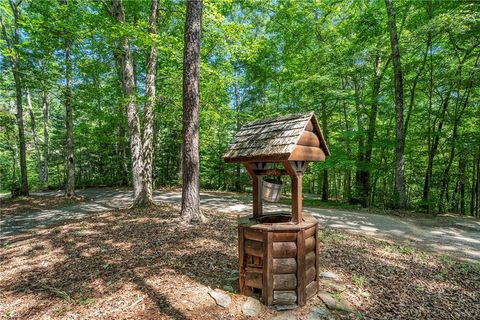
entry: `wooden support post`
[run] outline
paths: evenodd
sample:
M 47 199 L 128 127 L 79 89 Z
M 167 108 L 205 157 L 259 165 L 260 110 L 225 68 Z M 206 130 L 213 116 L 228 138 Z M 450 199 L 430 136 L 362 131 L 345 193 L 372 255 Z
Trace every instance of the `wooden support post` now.
M 291 189 L 292 199 L 291 203 L 292 217 L 292 222 L 297 224 L 302 222 L 302 181 L 303 173 L 306 167 L 306 161 L 284 161 L 284 165 L 291 179 Z
M 244 228 L 239 226 L 238 231 L 238 238 L 239 270 L 239 289 L 240 293 L 245 294 L 245 275 L 244 273 L 245 265 L 244 238 Z
M 262 297 L 266 305 L 271 305 L 273 302 L 273 244 L 272 233 L 264 230 L 263 237 L 264 252 L 263 261 L 263 278 L 264 280 L 262 292 Z
M 305 254 L 306 256 L 305 247 L 305 231 L 301 230 L 297 236 L 297 303 L 301 306 L 305 305 L 306 301 L 306 279 L 305 271 L 306 273 L 305 260 Z
M 252 178 L 253 208 L 253 216 L 258 217 L 262 216 L 263 212 L 263 200 L 262 196 L 263 190 L 263 180 L 262 176 L 255 173 L 255 170 L 264 170 L 268 168 L 269 164 L 267 163 L 250 163 L 244 162 L 243 164 L 249 174 Z

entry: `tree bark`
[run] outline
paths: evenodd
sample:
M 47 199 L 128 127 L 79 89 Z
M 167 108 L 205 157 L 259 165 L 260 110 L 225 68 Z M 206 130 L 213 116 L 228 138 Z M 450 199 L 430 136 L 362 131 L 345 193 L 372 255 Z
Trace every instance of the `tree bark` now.
M 476 194 L 476 161 L 477 155 L 474 154 L 472 158 L 472 177 L 471 181 L 470 198 L 470 214 L 471 216 L 475 216 L 475 212 Z
M 355 75 L 353 82 L 354 96 L 357 126 L 358 151 L 357 154 L 357 162 L 355 175 L 356 195 L 357 196 L 361 197 L 362 183 L 361 181 L 362 177 L 361 172 L 365 170 L 363 169 L 364 163 L 364 147 L 365 143 L 364 134 L 364 128 L 362 118 L 362 110 L 358 85 L 358 82 Z M 349 199 L 353 204 L 353 199 Z
M 43 126 L 44 146 L 43 155 L 44 159 L 43 170 L 43 178 L 44 178 L 43 182 L 48 185 L 49 173 L 49 132 L 48 128 L 49 128 L 48 122 L 49 118 L 49 108 L 48 95 L 46 91 L 43 91 L 42 95 L 43 113 Z
M 67 170 L 67 178 L 65 190 L 65 197 L 76 197 L 75 190 L 75 173 L 74 152 L 73 129 L 73 108 L 72 104 L 73 100 L 72 86 L 73 82 L 72 77 L 71 43 L 71 39 L 65 39 L 65 97 L 66 125 L 66 142 L 67 162 L 66 166 Z
M 183 140 L 182 156 L 183 160 L 182 165 L 182 178 L 183 182 L 181 215 L 187 222 L 202 222 L 204 219 L 200 209 L 199 186 L 199 109 L 200 105 L 199 96 L 200 58 L 200 44 L 202 12 L 202 0 L 187 0 L 186 18 L 184 39 L 183 80 L 183 130 L 182 134 Z
M 459 184 L 458 188 L 460 199 L 459 198 L 460 206 L 460 213 L 465 216 L 465 176 L 466 164 L 466 160 L 464 157 L 460 157 L 459 162 L 459 171 L 458 184 Z
M 439 145 L 440 135 L 442 130 L 446 112 L 447 111 L 450 99 L 451 91 L 449 91 L 446 96 L 442 104 L 442 109 L 439 117 L 437 129 L 433 131 L 433 141 L 429 150 L 428 155 L 427 167 L 425 175 L 424 184 L 423 189 L 422 202 L 427 204 L 428 208 L 430 208 L 430 192 L 431 184 L 433 169 L 433 162 Z
M 152 179 L 153 167 L 154 143 L 153 139 L 154 135 L 154 119 L 156 99 L 157 58 L 157 46 L 155 43 L 150 47 L 150 51 L 147 60 L 147 71 L 145 84 L 146 90 L 145 96 L 146 100 L 144 112 L 143 148 L 144 165 L 143 176 L 144 192 L 141 197 L 137 197 L 135 201 L 135 205 L 140 206 L 148 206 L 154 203 L 152 195 L 153 189 L 153 183 Z M 152 35 L 157 35 L 157 25 L 159 5 L 159 0 L 152 0 L 151 4 L 149 22 L 149 33 Z
M 465 90 L 465 98 L 463 99 L 463 103 L 459 111 L 455 110 L 453 129 L 451 145 L 450 152 L 450 156 L 444 171 L 443 173 L 440 192 L 439 207 L 438 209 L 439 213 L 443 213 L 445 210 L 444 200 L 446 195 L 448 191 L 448 186 L 450 169 L 453 162 L 455 156 L 455 152 L 456 144 L 458 133 L 458 128 L 460 124 L 461 118 L 468 104 L 471 92 L 473 85 L 473 81 L 478 65 L 480 59 L 480 55 L 478 55 L 474 64 L 472 72 L 468 79 L 467 84 Z
M 396 136 L 395 159 L 395 199 L 397 202 L 397 207 L 402 210 L 406 209 L 405 181 L 404 172 L 404 147 L 405 143 L 404 120 L 404 104 L 403 81 L 403 74 L 401 66 L 401 58 L 396 24 L 395 11 L 393 5 L 392 0 L 385 0 L 386 8 L 388 19 L 388 25 L 390 37 L 395 86 L 395 99 L 396 121 Z
M 370 195 L 371 191 L 370 180 L 371 173 L 370 172 L 370 168 L 373 150 L 373 146 L 376 130 L 376 122 L 378 111 L 378 100 L 379 98 L 381 81 L 384 73 L 381 67 L 381 59 L 380 50 L 377 49 L 374 66 L 374 78 L 372 86 L 371 107 L 368 117 L 367 140 L 364 150 L 363 160 L 363 164 L 359 172 L 358 178 L 359 182 L 358 184 L 360 193 L 360 200 L 363 207 L 370 207 Z M 390 58 L 386 63 L 384 69 L 389 65 Z
M 28 109 L 29 111 L 31 129 L 32 137 L 33 142 L 35 151 L 35 155 L 37 162 L 37 168 L 40 182 L 44 182 L 43 166 L 41 156 L 40 148 L 38 139 L 36 131 L 36 125 L 35 118 L 32 105 L 30 93 L 27 87 L 25 90 Z
M 345 139 L 345 145 L 348 158 L 351 158 L 352 153 L 351 149 L 350 138 L 350 129 L 347 111 L 346 104 L 346 102 L 342 102 L 343 108 L 343 114 L 345 123 L 344 128 L 345 126 L 345 131 L 347 135 Z M 344 177 L 344 201 L 350 201 L 351 197 L 351 177 L 352 173 L 351 169 L 347 169 L 345 172 Z M 342 78 L 342 90 L 344 90 L 346 86 Z
M 16 99 L 16 107 L 17 111 L 16 115 L 16 119 L 18 131 L 20 167 L 21 175 L 20 187 L 17 194 L 23 196 L 28 196 L 29 194 L 28 180 L 26 160 L 26 147 L 23 115 L 22 94 L 22 84 L 20 72 L 20 58 L 18 50 L 15 47 L 19 45 L 20 41 L 19 18 L 20 14 L 18 6 L 20 5 L 11 0 L 9 2 L 13 14 L 14 22 L 14 30 L 13 37 L 9 36 L 2 17 L 0 15 L 0 22 L 3 36 L 7 44 L 7 46 L 12 54 L 9 59 L 15 85 Z
M 239 117 L 240 109 L 240 103 L 238 85 L 238 79 L 235 79 L 234 88 L 235 103 L 236 121 L 236 131 L 238 132 L 240 129 L 240 121 Z M 241 176 L 241 165 L 240 163 L 236 163 L 236 169 L 235 188 L 236 192 L 241 192 L 241 180 L 240 182 Z
M 476 173 L 476 210 L 475 208 L 476 213 L 476 217 L 480 217 L 480 146 L 477 154 Z
M 119 55 L 121 63 L 122 79 L 122 85 L 127 113 L 129 128 L 130 142 L 130 146 L 132 162 L 132 175 L 134 194 L 134 204 L 138 202 L 137 199 L 142 199 L 146 196 L 143 182 L 143 164 L 142 143 L 139 118 L 137 110 L 136 87 L 133 66 L 128 38 L 124 35 L 120 40 L 118 45 L 120 54 Z M 125 24 L 125 14 L 122 0 L 112 0 L 112 5 L 111 14 L 120 24 Z
M 323 169 L 322 190 L 322 195 L 321 197 L 322 201 L 328 201 L 329 197 L 329 182 L 328 171 L 327 169 Z M 324 137 L 328 145 L 328 135 L 328 133 L 329 135 L 327 123 L 328 125 L 327 113 L 325 107 L 322 107 L 321 110 L 322 129 L 323 131 Z

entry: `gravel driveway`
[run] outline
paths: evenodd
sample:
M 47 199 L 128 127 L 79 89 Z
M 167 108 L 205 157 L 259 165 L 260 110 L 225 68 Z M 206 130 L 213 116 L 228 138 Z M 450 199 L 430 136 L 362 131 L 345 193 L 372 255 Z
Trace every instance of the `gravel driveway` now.
M 363 213 L 331 209 L 325 209 L 304 207 L 304 213 L 317 217 L 321 226 L 364 234 L 381 239 L 388 239 L 432 251 L 454 255 L 461 258 L 480 261 L 480 219 L 446 216 L 418 219 L 397 217 L 367 213 Z M 81 218 L 94 213 L 111 210 L 116 208 L 130 206 L 133 191 L 125 189 L 103 189 L 89 189 L 77 191 L 81 195 L 87 197 L 89 201 L 62 208 L 40 210 L 2 218 L 0 220 L 0 240 L 4 241 L 15 234 L 31 230 L 35 228 L 73 219 Z M 251 213 L 251 202 L 223 194 L 207 193 L 201 193 L 201 204 L 203 208 L 216 209 L 222 212 L 244 215 Z M 177 203 L 181 201 L 181 193 L 176 191 L 156 191 L 154 195 L 155 200 Z M 267 204 L 263 207 L 266 212 L 283 211 L 288 211 L 290 206 Z M 35 193 L 35 195 L 62 195 L 55 192 Z

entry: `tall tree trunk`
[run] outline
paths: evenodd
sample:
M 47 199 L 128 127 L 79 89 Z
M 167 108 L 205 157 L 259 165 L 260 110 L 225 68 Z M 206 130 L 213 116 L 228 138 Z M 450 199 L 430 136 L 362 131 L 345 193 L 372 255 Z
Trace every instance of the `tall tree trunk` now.
M 480 217 L 480 146 L 477 154 L 476 171 L 476 210 L 475 208 L 476 213 L 476 217 Z
M 464 157 L 460 157 L 459 162 L 459 175 L 458 180 L 459 184 L 460 202 L 460 213 L 465 216 L 465 176 L 466 164 L 466 160 Z
M 41 156 L 40 148 L 38 139 L 36 131 L 36 125 L 35 118 L 32 105 L 30 93 L 27 87 L 25 90 L 28 109 L 29 111 L 31 129 L 33 144 L 34 144 L 35 154 L 37 162 L 37 168 L 40 182 L 44 182 L 43 166 Z
M 17 108 L 16 118 L 18 131 L 20 167 L 21 175 L 20 188 L 17 193 L 18 195 L 29 196 L 28 180 L 26 160 L 26 147 L 23 115 L 22 94 L 22 84 L 20 72 L 20 58 L 19 53 L 16 47 L 20 44 L 20 39 L 19 20 L 20 14 L 18 6 L 20 5 L 11 0 L 9 2 L 14 18 L 14 30 L 13 37 L 9 36 L 5 25 L 1 15 L 0 18 L 0 22 L 3 36 L 12 55 L 9 56 L 10 64 L 15 84 L 16 100 L 16 110 Z
M 442 103 L 442 107 L 441 112 L 439 116 L 437 128 L 436 130 L 433 130 L 433 141 L 430 148 L 429 147 L 428 157 L 423 189 L 422 202 L 427 204 L 430 212 L 430 192 L 431 184 L 433 169 L 433 164 L 435 155 L 436 155 L 439 144 L 440 136 L 442 130 L 446 112 L 448 108 L 450 99 L 451 91 L 448 91 L 446 97 Z
M 400 209 L 406 209 L 405 181 L 404 172 L 404 146 L 405 142 L 404 121 L 404 105 L 403 82 L 403 74 L 401 66 L 401 59 L 396 24 L 395 11 L 393 5 L 392 0 L 385 0 L 388 19 L 388 28 L 389 28 L 392 57 L 395 85 L 395 99 L 396 121 L 396 136 L 395 159 L 395 196 L 397 203 L 397 207 Z
M 383 71 L 381 67 L 381 58 L 380 51 L 378 48 L 377 50 L 374 67 L 374 79 L 372 87 L 371 108 L 368 118 L 367 140 L 364 152 L 363 166 L 359 174 L 360 199 L 363 207 L 367 207 L 370 206 L 370 194 L 371 190 L 370 181 L 371 174 L 370 170 L 373 150 L 373 146 L 376 130 L 376 122 L 378 111 L 378 100 L 379 98 L 381 81 L 383 76 Z M 385 68 L 389 65 L 390 59 L 386 62 Z
M 43 113 L 43 127 L 44 149 L 44 153 L 43 157 L 44 157 L 43 173 L 44 183 L 48 185 L 49 173 L 49 133 L 48 129 L 49 127 L 48 123 L 49 121 L 49 106 L 48 95 L 46 91 L 43 91 L 42 95 Z
M 471 181 L 470 198 L 470 215 L 473 216 L 475 215 L 476 191 L 476 165 L 476 161 L 477 155 L 474 154 L 472 158 L 472 177 Z
M 240 104 L 238 83 L 238 79 L 239 78 L 235 79 L 234 88 L 235 103 L 236 121 L 236 131 L 238 132 L 240 129 L 240 119 L 239 115 L 240 111 Z M 236 163 L 236 171 L 235 186 L 235 190 L 238 192 L 242 191 L 241 190 L 241 180 L 240 182 L 241 176 L 241 165 L 240 163 Z
M 355 177 L 355 182 L 357 193 L 356 195 L 361 197 L 362 183 L 361 181 L 362 177 L 361 172 L 364 171 L 364 147 L 365 143 L 364 134 L 364 129 L 362 115 L 363 110 L 361 105 L 359 87 L 358 81 L 355 76 L 353 79 L 354 99 L 355 103 L 355 109 L 357 124 L 357 132 L 358 146 L 357 161 Z
M 65 190 L 65 197 L 75 197 L 75 173 L 74 152 L 73 129 L 73 108 L 72 104 L 73 100 L 72 87 L 72 71 L 71 48 L 71 40 L 65 38 L 65 66 L 66 70 L 65 77 L 65 99 L 66 123 L 66 130 L 67 136 L 66 141 L 67 163 L 66 167 L 67 169 L 67 180 Z
M 328 171 L 327 169 L 323 169 L 322 190 L 322 195 L 321 197 L 322 201 L 328 201 L 329 197 L 329 188 Z M 328 134 L 329 136 L 328 128 L 327 123 L 328 125 L 327 113 L 325 107 L 321 107 L 321 116 L 323 135 L 324 133 L 324 137 L 328 142 Z
M 478 55 L 467 83 L 465 91 L 465 98 L 463 99 L 463 103 L 459 111 L 455 110 L 453 129 L 451 145 L 450 152 L 450 156 L 444 171 L 442 178 L 440 193 L 439 206 L 438 212 L 442 214 L 445 210 L 444 201 L 446 194 L 448 198 L 448 186 L 450 169 L 454 159 L 455 155 L 456 142 L 458 134 L 458 128 L 460 124 L 461 118 L 468 104 L 471 92 L 473 85 L 473 81 L 475 73 L 478 67 L 478 64 L 480 59 L 480 55 Z
M 347 135 L 345 139 L 345 145 L 348 158 L 351 158 L 352 153 L 351 149 L 350 138 L 350 132 L 349 127 L 350 129 L 347 111 L 346 104 L 345 102 L 342 103 L 343 107 L 343 113 L 345 124 L 345 131 Z M 344 177 L 344 201 L 350 201 L 351 197 L 351 177 L 352 173 L 351 169 L 347 169 L 345 172 Z M 345 87 L 345 83 L 342 78 L 342 89 L 344 90 L 346 86 Z
M 183 129 L 182 136 L 183 140 L 182 157 L 183 158 L 182 169 L 183 186 L 182 191 L 182 203 L 181 214 L 184 219 L 189 222 L 200 222 L 204 219 L 200 209 L 199 184 L 199 119 L 200 95 L 199 91 L 200 65 L 200 43 L 201 31 L 202 9 L 203 4 L 201 0 L 187 0 L 186 18 L 184 39 L 183 80 Z
M 145 198 L 145 191 L 143 187 L 143 162 L 142 143 L 139 118 L 137 110 L 137 104 L 135 80 L 133 66 L 128 38 L 124 35 L 119 42 L 119 55 L 121 63 L 122 79 L 122 84 L 128 119 L 130 140 L 130 146 L 132 162 L 132 175 L 134 194 L 134 204 L 139 199 Z M 111 13 L 114 18 L 121 24 L 125 23 L 125 14 L 122 0 L 112 0 L 112 6 Z
M 138 197 L 135 200 L 135 205 L 140 206 L 148 206 L 154 203 L 152 195 L 153 189 L 153 183 L 152 179 L 153 167 L 154 143 L 153 139 L 154 133 L 154 116 L 156 100 L 157 57 L 157 44 L 152 44 L 147 60 L 147 71 L 145 84 L 146 90 L 146 100 L 144 112 L 143 150 L 144 164 L 143 178 L 144 190 L 143 197 Z M 149 33 L 153 36 L 157 35 L 157 25 L 159 5 L 159 0 L 152 0 L 151 4 L 149 22 Z

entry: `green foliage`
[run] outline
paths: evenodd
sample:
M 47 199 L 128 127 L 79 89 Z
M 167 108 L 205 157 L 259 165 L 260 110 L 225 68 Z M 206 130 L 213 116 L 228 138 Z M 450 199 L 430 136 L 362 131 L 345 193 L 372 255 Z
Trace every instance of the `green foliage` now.
M 223 162 L 222 155 L 230 140 L 241 125 L 250 120 L 287 113 L 314 111 L 321 123 L 332 154 L 325 162 L 311 164 L 304 177 L 304 190 L 309 193 L 305 204 L 318 205 L 323 185 L 328 187 L 329 207 L 332 202 L 346 204 L 362 195 L 356 177 L 362 169 L 370 174 L 370 204 L 385 209 L 393 203 L 394 176 L 395 120 L 394 97 L 386 14 L 383 1 L 224 1 L 204 1 L 201 56 L 201 164 L 201 186 L 208 189 L 245 190 L 250 186 L 250 179 L 243 167 Z M 64 40 L 71 39 L 74 80 L 74 133 L 77 187 L 129 185 L 131 169 L 126 111 L 122 107 L 121 75 L 116 67 L 117 43 L 122 36 L 127 35 L 132 49 L 140 111 L 143 112 L 147 49 L 154 44 L 159 50 L 155 136 L 154 182 L 156 186 L 180 185 L 182 117 L 182 65 L 185 6 L 182 1 L 160 0 L 159 36 L 148 34 L 149 1 L 125 1 L 126 23 L 121 25 L 110 18 L 101 1 L 69 1 L 63 6 L 56 0 L 39 1 L 25 0 L 20 6 L 21 45 L 17 48 L 21 61 L 22 80 L 31 93 L 42 157 L 46 146 L 43 142 L 43 94 L 47 93 L 51 113 L 46 123 L 49 130 L 49 180 L 46 185 L 40 182 L 28 115 L 25 111 L 29 182 L 34 189 L 64 187 L 65 177 Z M 480 156 L 479 75 L 478 71 L 480 8 L 477 1 L 432 1 L 419 2 L 395 1 L 404 74 L 405 114 L 411 112 L 407 133 L 405 153 L 405 169 L 409 207 L 437 206 L 442 189 L 446 189 L 448 210 L 458 211 L 463 197 L 467 214 L 477 206 L 471 194 L 476 192 L 475 167 Z M 2 36 L 0 43 L 0 160 L 1 190 L 9 190 L 18 184 L 19 174 L 13 79 L 7 62 L 11 55 Z M 382 71 L 371 162 L 365 161 L 361 156 L 365 151 L 372 105 L 376 98 L 373 89 L 377 57 Z M 428 154 L 436 135 L 440 139 L 433 166 L 431 190 L 427 204 L 422 197 Z M 7 0 L 0 0 L 0 13 L 11 33 L 12 14 Z M 455 144 L 452 164 L 447 174 L 447 185 L 442 187 L 451 144 Z M 442 106 L 447 98 L 449 102 L 442 129 L 438 130 Z M 459 163 L 462 156 L 466 162 L 463 178 L 459 171 Z M 455 125 L 459 128 L 454 139 L 453 134 Z M 324 169 L 329 181 L 324 184 Z M 459 194 L 463 182 L 464 196 Z

